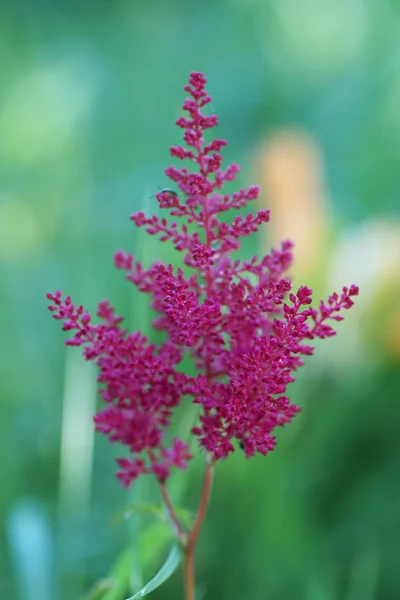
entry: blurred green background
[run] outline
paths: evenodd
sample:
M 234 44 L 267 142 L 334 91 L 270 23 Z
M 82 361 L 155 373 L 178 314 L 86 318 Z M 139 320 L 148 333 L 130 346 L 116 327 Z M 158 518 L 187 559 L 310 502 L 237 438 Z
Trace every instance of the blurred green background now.
M 79 600 L 116 565 L 122 584 L 97 598 L 123 600 L 153 575 L 169 551 L 167 531 L 150 518 L 137 516 L 113 526 L 113 517 L 133 501 L 160 501 L 154 485 L 145 481 L 126 493 L 114 478 L 116 450 L 92 431 L 91 417 L 96 404 L 95 373 L 78 352 L 63 347 L 63 335 L 46 310 L 45 292 L 59 288 L 93 311 L 98 300 L 108 297 L 133 329 L 149 321 L 146 299 L 138 298 L 112 265 L 112 253 L 121 247 L 147 262 L 162 257 L 175 261 L 177 256 L 134 228 L 127 216 L 136 210 L 155 211 L 153 194 L 168 183 L 162 171 L 170 164 L 168 146 L 179 143 L 180 131 L 173 125 L 185 95 L 182 89 L 191 70 L 203 70 L 221 124 L 217 135 L 230 141 L 224 157 L 243 165 L 237 186 L 262 183 L 264 204 L 274 210 L 266 233 L 246 245 L 243 255 L 268 250 L 280 237 L 292 237 L 298 246 L 298 259 L 293 271 L 296 283 L 312 283 L 319 298 L 354 282 L 360 285 L 361 295 L 335 338 L 320 345 L 290 393 L 306 409 L 279 436 L 279 448 L 268 456 L 247 462 L 240 454 L 218 465 L 212 502 L 198 548 L 196 573 L 205 598 L 227 600 L 394 600 L 400 597 L 400 176 L 400 2 L 396 0 L 135 0 L 97 1 L 6 0 L 0 6 L 0 167 L 0 355 L 0 598 L 20 600 Z M 172 478 L 171 492 L 178 505 L 195 509 L 202 475 L 202 460 L 197 460 L 188 476 Z M 182 598 L 180 571 L 153 594 L 154 599 Z M 183 432 L 189 425 L 184 415 L 177 427 Z

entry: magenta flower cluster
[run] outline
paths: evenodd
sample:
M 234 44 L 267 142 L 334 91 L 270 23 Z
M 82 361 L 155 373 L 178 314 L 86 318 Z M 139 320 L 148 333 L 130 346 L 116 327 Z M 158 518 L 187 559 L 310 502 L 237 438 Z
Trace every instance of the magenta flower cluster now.
M 287 396 L 287 385 L 295 380 L 294 373 L 303 363 L 302 355 L 312 355 L 311 340 L 336 335 L 329 322 L 342 320 L 341 311 L 351 307 L 359 289 L 354 285 L 331 297 L 317 308 L 312 307 L 312 290 L 304 286 L 293 294 L 290 280 L 282 277 L 292 261 L 291 242 L 287 241 L 264 257 L 241 261 L 233 256 L 243 237 L 254 233 L 269 220 L 269 211 L 264 210 L 227 219 L 225 213 L 242 209 L 258 198 L 259 188 L 254 185 L 232 194 L 223 193 L 224 183 L 235 179 L 240 167 L 234 163 L 223 170 L 221 150 L 228 143 L 220 138 L 205 142 L 205 133 L 219 124 L 216 115 L 206 116 L 202 110 L 211 100 L 205 89 L 206 79 L 201 73 L 193 72 L 185 89 L 189 96 L 182 106 L 187 115 L 175 121 L 183 131 L 184 146 L 171 146 L 171 156 L 187 163 L 187 167 L 168 167 L 166 173 L 180 193 L 165 189 L 156 195 L 160 208 L 168 216 L 146 216 L 142 211 L 131 215 L 134 224 L 172 244 L 183 255 L 182 269 L 158 261 L 148 268 L 121 250 L 114 255 L 115 266 L 125 271 L 127 279 L 152 298 L 152 308 L 159 313 L 152 326 L 165 333 L 165 342 L 154 346 L 141 332 L 128 333 L 108 302 L 100 302 L 97 313 L 100 322 L 94 323 L 90 315 L 59 292 L 48 294 L 54 318 L 64 320 L 63 329 L 73 333 L 66 345 L 83 346 L 84 357 L 98 364 L 102 398 L 107 406 L 94 417 L 96 429 L 129 449 L 127 457 L 118 459 L 120 480 L 126 487 L 143 473 L 152 473 L 162 482 L 168 478 L 172 466 L 185 469 L 191 456 L 188 445 L 181 439 L 168 440 L 167 432 L 173 411 L 178 405 L 193 402 L 199 406 L 199 419 L 192 431 L 199 444 L 217 460 L 226 457 L 239 446 L 250 459 L 255 453 L 266 454 L 275 447 L 274 429 L 289 423 L 300 410 Z M 182 373 L 181 361 L 187 353 L 192 357 L 196 375 Z

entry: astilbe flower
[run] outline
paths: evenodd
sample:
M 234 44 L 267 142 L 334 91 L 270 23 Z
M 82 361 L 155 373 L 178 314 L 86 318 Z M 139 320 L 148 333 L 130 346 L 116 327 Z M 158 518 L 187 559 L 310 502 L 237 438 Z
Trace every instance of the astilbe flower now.
M 183 130 L 185 146 L 171 146 L 171 156 L 186 162 L 187 167 L 169 166 L 165 172 L 180 191 L 164 190 L 155 195 L 165 217 L 138 212 L 130 216 L 135 225 L 165 241 L 170 241 L 183 256 L 183 269 L 157 262 L 146 268 L 131 255 L 119 250 L 114 257 L 115 266 L 125 271 L 127 279 L 152 298 L 152 308 L 159 313 L 152 326 L 165 333 L 165 342 L 155 345 L 139 332 L 129 333 L 122 326 L 122 318 L 116 316 L 108 302 L 100 302 L 97 313 L 100 321 L 95 324 L 87 312 L 59 292 L 48 294 L 54 318 L 64 321 L 63 330 L 73 332 L 66 345 L 83 346 L 85 359 L 94 361 L 99 369 L 100 394 L 107 406 L 94 417 L 96 429 L 129 449 L 128 457 L 118 459 L 120 480 L 126 487 L 143 473 L 153 473 L 161 483 L 168 478 L 172 466 L 185 469 L 191 457 L 187 443 L 177 438 L 167 445 L 166 435 L 173 411 L 179 404 L 193 402 L 199 405 L 200 417 L 192 433 L 214 460 L 225 458 L 239 446 L 249 459 L 256 453 L 266 454 L 275 447 L 274 428 L 288 424 L 300 410 L 287 396 L 287 385 L 295 380 L 294 373 L 303 363 L 303 356 L 313 354 L 311 340 L 336 335 L 331 323 L 342 319 L 341 311 L 351 307 L 359 289 L 354 285 L 331 297 L 316 308 L 312 306 L 312 290 L 305 286 L 293 293 L 290 279 L 283 277 L 292 261 L 292 242 L 286 241 L 267 256 L 240 261 L 232 255 L 240 246 L 241 238 L 255 233 L 261 225 L 269 221 L 269 211 L 261 210 L 245 215 L 237 214 L 232 221 L 223 220 L 227 211 L 242 209 L 259 197 L 259 187 L 251 186 L 232 194 L 223 193 L 224 183 L 235 179 L 240 167 L 234 163 L 223 170 L 221 150 L 228 143 L 220 138 L 205 142 L 205 133 L 218 125 L 217 115 L 206 116 L 202 110 L 211 100 L 205 89 L 206 77 L 194 71 L 184 89 L 190 94 L 182 106 L 187 115 L 175 122 Z M 187 352 L 192 357 L 196 370 L 195 377 L 182 373 L 180 363 Z

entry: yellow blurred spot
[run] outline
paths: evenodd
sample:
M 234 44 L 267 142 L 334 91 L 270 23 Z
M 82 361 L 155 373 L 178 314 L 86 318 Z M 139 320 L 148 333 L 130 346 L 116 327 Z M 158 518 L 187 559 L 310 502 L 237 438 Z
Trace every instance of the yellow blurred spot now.
M 366 308 L 373 307 L 378 299 L 380 304 L 386 299 L 395 300 L 394 295 L 399 292 L 400 274 L 400 223 L 379 218 L 374 218 L 344 231 L 339 238 L 332 254 L 331 268 L 329 276 L 330 286 L 337 287 L 344 281 L 358 284 L 362 292 L 357 300 L 357 304 Z M 400 295 L 396 295 L 399 303 Z
M 332 260 L 329 278 L 332 289 L 339 289 L 343 283 L 356 283 L 360 288 L 360 294 L 356 301 L 357 305 L 351 317 L 352 323 L 358 327 L 363 341 L 371 350 L 376 358 L 389 357 L 395 360 L 400 360 L 400 222 L 390 221 L 380 218 L 374 218 L 348 230 L 343 233 L 332 253 Z
M 385 339 L 390 356 L 395 360 L 400 362 L 400 307 L 397 307 L 397 311 L 392 313 L 392 317 L 387 325 Z

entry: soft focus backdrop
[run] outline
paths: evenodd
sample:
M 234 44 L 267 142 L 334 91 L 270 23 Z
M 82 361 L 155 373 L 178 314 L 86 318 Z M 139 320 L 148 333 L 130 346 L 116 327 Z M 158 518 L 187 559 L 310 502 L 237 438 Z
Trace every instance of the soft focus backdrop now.
M 81 600 L 99 582 L 97 599 L 123 600 L 154 574 L 166 556 L 170 542 L 164 529 L 149 517 L 139 515 L 113 525 L 116 514 L 134 501 L 159 501 L 156 488 L 143 482 L 127 494 L 114 478 L 115 449 L 92 431 L 91 417 L 96 405 L 95 373 L 76 350 L 66 350 L 60 328 L 46 310 L 45 292 L 59 288 L 92 310 L 98 300 L 108 297 L 134 329 L 149 318 L 145 299 L 138 298 L 112 265 L 112 253 L 121 247 L 147 260 L 176 256 L 135 229 L 128 218 L 130 212 L 155 210 L 154 193 L 167 184 L 163 171 L 170 163 L 168 147 L 179 142 L 180 131 L 173 125 L 185 95 L 182 89 L 191 70 L 201 70 L 208 76 L 213 109 L 220 117 L 218 136 L 229 140 L 225 158 L 243 165 L 237 186 L 261 183 L 263 204 L 272 209 L 271 222 L 243 253 L 267 252 L 280 238 L 291 237 L 296 243 L 295 283 L 314 285 L 317 298 L 356 282 L 362 291 L 356 306 L 338 327 L 339 337 L 321 344 L 293 387 L 291 396 L 305 409 L 287 429 L 280 431 L 278 449 L 267 457 L 247 462 L 241 454 L 219 465 L 211 506 L 198 549 L 198 579 L 205 600 L 393 600 L 400 597 L 400 173 L 400 3 L 396 0 L 140 0 L 97 1 L 6 0 L 0 6 L 0 279 L 0 598 L 15 600 Z M 203 470 L 200 459 L 185 478 L 172 478 L 172 494 L 180 506 L 195 508 Z M 180 572 L 154 594 L 154 600 L 182 598 Z M 121 585 L 101 596 L 100 587 L 107 588 L 115 570 Z M 183 414 L 178 426 L 182 432 L 189 426 Z

